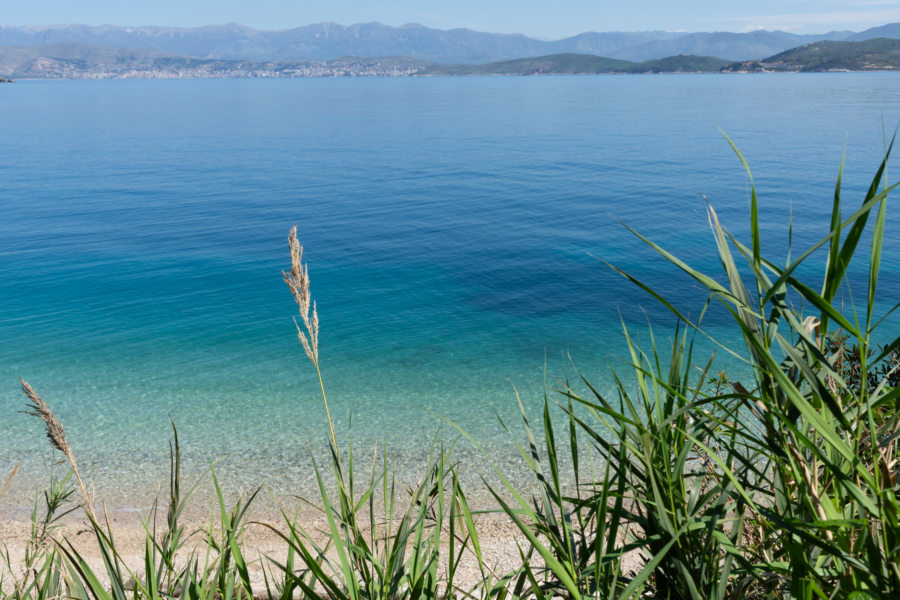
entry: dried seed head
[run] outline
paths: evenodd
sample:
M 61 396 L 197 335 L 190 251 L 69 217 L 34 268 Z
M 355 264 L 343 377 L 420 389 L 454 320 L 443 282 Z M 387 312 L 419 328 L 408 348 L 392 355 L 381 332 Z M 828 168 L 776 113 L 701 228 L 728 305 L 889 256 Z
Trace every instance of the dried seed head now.
M 302 262 L 303 247 L 299 242 L 297 235 L 297 228 L 295 224 L 291 229 L 289 235 L 289 246 L 292 266 L 289 272 L 282 271 L 282 275 L 292 294 L 298 306 L 303 327 L 295 320 L 299 339 L 308 357 L 314 364 L 318 366 L 318 318 L 314 302 L 312 302 L 309 287 L 308 269 Z M 312 306 L 312 317 L 310 317 L 310 310 Z
M 68 457 L 71 451 L 68 443 L 66 439 L 65 432 L 62 424 L 50 409 L 49 407 L 29 384 L 20 378 L 20 381 L 23 392 L 31 402 L 27 407 L 32 410 L 21 411 L 40 418 L 45 422 L 47 436 L 53 446 Z
M 294 321 L 299 339 L 308 357 L 315 367 L 318 377 L 327 418 L 331 435 L 332 450 L 339 463 L 338 447 L 334 430 L 334 426 L 329 410 L 323 382 L 318 360 L 318 346 L 319 320 L 315 303 L 311 300 L 308 271 L 302 260 L 303 249 L 297 237 L 297 225 L 291 228 L 289 235 L 289 246 L 291 257 L 291 272 L 281 272 L 298 306 L 303 328 L 295 317 Z M 313 311 L 310 317 L 310 307 Z
M 98 523 L 93 506 L 93 499 L 88 493 L 79 472 L 74 454 L 66 439 L 65 433 L 62 423 L 53 413 L 47 404 L 27 382 L 20 378 L 20 382 L 23 392 L 31 402 L 27 407 L 32 410 L 21 411 L 40 418 L 45 422 L 47 436 L 53 446 L 65 455 L 71 466 L 82 494 L 85 510 L 94 523 Z

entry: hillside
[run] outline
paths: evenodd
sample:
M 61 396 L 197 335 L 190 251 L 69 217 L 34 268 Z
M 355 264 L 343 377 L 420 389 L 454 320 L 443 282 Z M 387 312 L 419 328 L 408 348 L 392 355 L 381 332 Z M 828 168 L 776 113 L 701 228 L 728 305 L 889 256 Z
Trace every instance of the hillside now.
M 869 40 L 856 42 L 837 42 L 823 41 L 804 45 L 757 61 L 740 62 L 730 66 L 725 70 L 732 72 L 786 71 L 793 72 L 850 71 L 892 70 L 900 68 L 900 39 L 877 38 Z
M 449 76 L 494 75 L 552 75 L 575 74 L 627 73 L 656 73 L 715 72 L 732 62 L 712 57 L 684 56 L 674 56 L 663 59 L 638 63 L 589 55 L 565 53 L 531 58 L 497 62 L 479 65 L 449 65 L 437 64 L 417 72 L 416 76 Z
M 723 68 L 731 64 L 731 61 L 709 56 L 679 55 L 635 64 L 626 70 L 627 72 L 636 73 L 676 73 L 719 72 Z
M 620 71 L 632 65 L 632 62 L 588 55 L 564 53 L 552 55 L 475 65 L 435 65 L 418 72 L 419 76 L 474 75 L 530 75 L 553 74 L 594 74 Z

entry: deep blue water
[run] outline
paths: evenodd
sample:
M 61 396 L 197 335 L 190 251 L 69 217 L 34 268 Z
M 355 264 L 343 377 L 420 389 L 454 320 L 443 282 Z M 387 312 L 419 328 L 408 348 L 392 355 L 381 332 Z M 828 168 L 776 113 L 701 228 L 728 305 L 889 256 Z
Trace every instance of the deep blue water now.
M 169 415 L 177 422 L 190 468 L 200 470 L 215 458 L 234 481 L 301 488 L 311 482 L 310 455 L 323 449 L 327 433 L 314 373 L 294 335 L 295 307 L 279 272 L 289 266 L 286 232 L 298 222 L 321 319 L 321 363 L 332 411 L 344 433 L 352 411 L 352 436 L 366 452 L 385 441 L 400 472 L 417 469 L 444 416 L 475 434 L 501 464 L 514 462 L 514 451 L 495 415 L 515 419 L 515 386 L 530 409 L 542 399 L 545 362 L 552 376 L 564 376 L 564 351 L 604 391 L 624 355 L 619 317 L 640 331 L 649 317 L 663 341 L 672 332 L 672 317 L 595 257 L 609 260 L 659 288 L 695 315 L 703 299 L 692 284 L 622 227 L 627 224 L 709 272 L 719 272 L 705 215 L 706 198 L 738 236 L 747 233 L 748 179 L 717 126 L 727 132 L 748 159 L 759 192 L 766 253 L 781 261 L 787 252 L 787 221 L 792 215 L 794 256 L 825 232 L 841 153 L 846 151 L 845 200 L 857 205 L 883 153 L 884 138 L 900 123 L 900 77 L 891 73 L 752 76 L 639 76 L 211 81 L 22 81 L 0 88 L 0 471 L 20 462 L 19 498 L 43 480 L 52 456 L 37 420 L 15 412 L 24 406 L 16 378 L 26 378 L 60 415 L 87 474 L 102 490 L 127 480 L 155 481 L 165 475 Z M 880 292 L 886 304 L 900 299 L 900 246 L 896 211 L 891 210 Z M 707 321 L 724 338 L 732 336 L 720 314 Z M 821 260 L 805 272 L 817 282 Z

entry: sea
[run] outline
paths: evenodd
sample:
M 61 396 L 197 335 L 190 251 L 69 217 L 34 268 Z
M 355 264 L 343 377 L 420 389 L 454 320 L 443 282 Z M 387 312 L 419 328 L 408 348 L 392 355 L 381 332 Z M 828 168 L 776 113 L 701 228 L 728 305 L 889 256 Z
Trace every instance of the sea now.
M 748 162 L 759 201 L 764 256 L 781 265 L 826 235 L 841 161 L 845 217 L 860 203 L 900 122 L 900 73 L 827 73 L 819 74 L 380 78 L 261 80 L 20 81 L 0 86 L 0 483 L 19 466 L 1 505 L 27 511 L 52 474 L 65 474 L 39 420 L 28 414 L 18 379 L 29 382 L 61 420 L 83 476 L 111 509 L 144 510 L 168 479 L 170 442 L 177 427 L 186 478 L 203 478 L 212 468 L 228 491 L 263 487 L 271 496 L 315 494 L 315 463 L 327 468 L 328 428 L 316 371 L 296 338 L 297 309 L 280 272 L 290 267 L 287 233 L 297 223 L 320 323 L 319 364 L 338 439 L 365 465 L 386 457 L 396 482 L 414 482 L 433 453 L 447 451 L 474 488 L 489 486 L 495 467 L 513 478 L 529 476 L 515 444 L 525 439 L 519 402 L 537 430 L 545 397 L 557 416 L 563 387 L 615 397 L 613 371 L 632 382 L 624 329 L 649 352 L 652 336 L 666 361 L 677 321 L 666 307 L 608 265 L 633 274 L 695 320 L 707 298 L 694 282 L 635 234 L 643 235 L 701 271 L 723 278 L 706 212 L 710 206 L 738 239 L 748 240 L 751 181 L 729 139 Z M 882 314 L 900 299 L 900 219 L 890 200 L 879 290 Z M 736 378 L 750 377 L 741 361 L 703 337 L 697 339 L 696 359 Z M 703 317 L 708 333 L 740 354 L 744 351 L 728 313 L 713 306 Z M 867 237 L 839 301 L 845 309 L 865 296 Z M 799 272 L 814 288 L 820 285 L 825 258 L 820 251 Z M 900 325 L 889 317 L 880 327 L 884 339 L 897 337 Z M 897 181 L 896 160 L 890 160 L 886 179 Z

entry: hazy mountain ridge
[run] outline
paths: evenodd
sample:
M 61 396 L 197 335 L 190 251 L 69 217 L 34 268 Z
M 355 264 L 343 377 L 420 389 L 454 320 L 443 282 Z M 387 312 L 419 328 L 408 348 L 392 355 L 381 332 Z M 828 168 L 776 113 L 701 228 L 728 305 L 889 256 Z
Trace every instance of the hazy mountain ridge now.
M 800 35 L 779 31 L 770 31 L 760 30 L 747 33 L 716 32 L 708 33 L 703 32 L 687 34 L 674 39 L 651 41 L 620 52 L 618 58 L 635 61 L 644 61 L 679 55 L 713 56 L 733 61 L 745 60 L 767 56 L 801 45 L 826 39 L 835 40 L 843 39 L 852 32 L 835 32 L 811 35 Z
M 841 40 L 830 38 L 834 41 L 864 41 L 877 38 L 887 38 L 900 39 L 900 23 L 893 23 L 871 28 L 859 33 L 855 33 Z
M 320 23 L 279 31 L 262 31 L 236 24 L 192 28 L 65 25 L 30 27 L 0 26 L 0 46 L 30 46 L 75 43 L 153 50 L 208 59 L 255 60 L 305 60 L 326 61 L 343 55 L 372 56 L 404 56 L 434 62 L 474 64 L 562 53 L 592 54 L 611 58 L 640 61 L 681 54 L 713 55 L 732 60 L 749 60 L 771 55 L 803 44 L 824 39 L 841 40 L 866 33 L 839 32 L 817 35 L 800 35 L 777 31 L 759 31 L 747 33 L 685 33 L 658 31 L 638 32 L 587 32 L 557 41 L 542 41 L 519 34 L 494 34 L 465 29 L 441 30 L 415 24 L 393 27 L 377 23 L 365 23 L 345 26 L 334 23 Z

